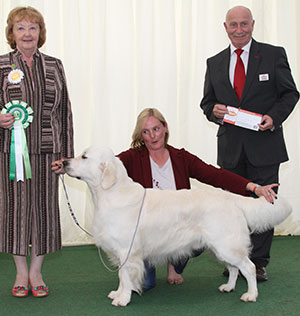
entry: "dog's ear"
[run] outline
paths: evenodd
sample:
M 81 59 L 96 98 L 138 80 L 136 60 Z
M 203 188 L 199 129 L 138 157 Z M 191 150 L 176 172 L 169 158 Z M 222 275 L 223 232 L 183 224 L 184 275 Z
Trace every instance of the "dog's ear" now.
M 114 163 L 112 162 L 108 162 L 104 163 L 101 163 L 100 168 L 102 172 L 102 179 L 101 183 L 102 187 L 104 190 L 108 190 L 110 188 L 115 184 L 117 180 L 116 173 L 116 167 Z

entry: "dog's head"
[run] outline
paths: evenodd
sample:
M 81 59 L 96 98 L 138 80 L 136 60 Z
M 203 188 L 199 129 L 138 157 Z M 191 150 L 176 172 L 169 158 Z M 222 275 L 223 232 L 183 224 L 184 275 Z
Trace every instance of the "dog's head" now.
M 75 158 L 71 159 L 67 159 L 63 161 L 64 170 L 69 176 L 78 178 L 86 182 L 89 186 L 94 187 L 101 186 L 105 190 L 109 189 L 117 180 L 116 175 L 116 171 L 117 167 L 116 160 L 117 159 L 111 149 L 107 148 L 89 147 L 80 155 Z

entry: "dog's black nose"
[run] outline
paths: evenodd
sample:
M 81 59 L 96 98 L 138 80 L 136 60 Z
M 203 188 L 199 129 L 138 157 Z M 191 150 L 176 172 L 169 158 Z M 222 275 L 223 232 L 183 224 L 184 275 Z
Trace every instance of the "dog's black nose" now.
M 69 164 L 69 160 L 65 160 L 62 162 L 64 167 L 67 167 Z

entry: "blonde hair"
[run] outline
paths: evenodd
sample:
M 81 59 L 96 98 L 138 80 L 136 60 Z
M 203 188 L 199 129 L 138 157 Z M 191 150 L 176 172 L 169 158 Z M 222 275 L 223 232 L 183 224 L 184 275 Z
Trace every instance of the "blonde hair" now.
M 138 115 L 136 125 L 133 133 L 132 136 L 131 148 L 132 148 L 140 150 L 145 145 L 143 140 L 142 135 L 143 124 L 146 118 L 150 117 L 154 117 L 158 119 L 163 125 L 163 126 L 167 126 L 167 123 L 165 119 L 161 113 L 155 108 L 146 108 Z M 169 137 L 169 131 L 167 131 L 165 135 L 165 145 L 167 145 Z
M 14 39 L 13 30 L 13 28 L 14 24 L 23 20 L 29 20 L 30 22 L 38 24 L 40 29 L 39 36 L 38 45 L 37 45 L 39 49 L 45 42 L 46 40 L 46 31 L 44 19 L 41 13 L 34 8 L 29 6 L 27 7 L 23 7 L 19 6 L 21 7 L 17 7 L 10 11 L 7 20 L 6 35 L 7 41 L 11 48 L 14 49 L 16 48 L 16 43 Z

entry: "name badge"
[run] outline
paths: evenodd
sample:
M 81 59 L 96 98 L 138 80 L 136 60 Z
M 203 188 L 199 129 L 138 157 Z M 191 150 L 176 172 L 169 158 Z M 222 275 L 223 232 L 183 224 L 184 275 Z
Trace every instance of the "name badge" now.
M 268 81 L 269 79 L 269 74 L 260 74 L 259 77 L 259 81 Z

